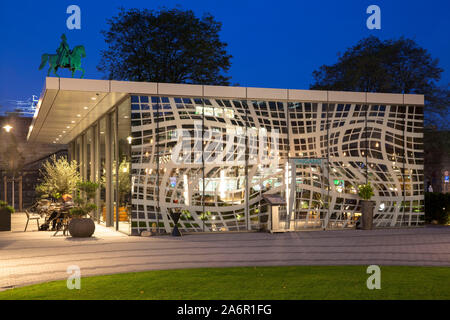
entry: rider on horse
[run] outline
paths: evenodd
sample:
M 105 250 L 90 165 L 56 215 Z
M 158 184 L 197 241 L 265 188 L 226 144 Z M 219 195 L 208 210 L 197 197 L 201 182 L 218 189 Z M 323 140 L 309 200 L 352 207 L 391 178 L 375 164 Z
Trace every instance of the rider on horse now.
M 61 35 L 61 43 L 57 50 L 57 54 L 50 54 L 44 53 L 41 57 L 41 63 L 38 70 L 41 70 L 48 62 L 49 68 L 47 72 L 48 77 L 53 70 L 54 75 L 59 77 L 57 72 L 59 68 L 64 69 L 69 69 L 72 73 L 72 78 L 77 70 L 82 71 L 81 79 L 84 75 L 84 70 L 81 66 L 81 59 L 86 57 L 85 48 L 81 45 L 76 46 L 70 51 L 65 34 Z
M 66 37 L 64 33 L 61 37 L 62 42 L 61 43 L 58 49 L 56 50 L 58 55 L 57 65 L 62 67 L 66 67 L 70 65 L 69 57 L 70 53 L 69 45 L 68 45 Z

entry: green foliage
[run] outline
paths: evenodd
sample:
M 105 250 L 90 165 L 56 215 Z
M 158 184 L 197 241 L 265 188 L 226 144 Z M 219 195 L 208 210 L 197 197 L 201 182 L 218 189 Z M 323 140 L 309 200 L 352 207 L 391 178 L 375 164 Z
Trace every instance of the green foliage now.
M 99 184 L 89 181 L 83 181 L 77 183 L 76 197 L 73 202 L 78 206 L 70 210 L 70 214 L 77 217 L 83 217 L 89 214 L 97 209 L 97 206 L 91 202 L 95 198 L 96 192 L 99 187 Z
M 358 194 L 361 199 L 366 200 L 370 200 L 374 195 L 373 189 L 369 181 L 367 184 L 361 185 L 358 186 Z
M 86 215 L 87 214 L 85 210 L 81 207 L 75 207 L 69 210 L 70 214 L 77 217 L 81 217 Z
M 188 217 L 188 219 L 192 217 L 192 216 L 189 210 L 183 209 L 185 210 L 181 210 L 181 215 L 184 215 L 187 219 Z
M 227 55 L 226 48 L 227 44 L 219 40 L 219 33 L 221 29 L 221 23 L 217 22 L 210 14 L 206 14 L 201 18 L 197 18 L 192 10 L 164 9 L 157 11 L 145 9 L 132 9 L 126 10 L 122 8 L 118 15 L 108 20 L 109 30 L 102 30 L 108 48 L 102 51 L 102 57 L 97 69 L 104 73 L 108 79 L 135 81 L 229 85 L 229 78 L 223 75 L 230 67 L 231 55 Z
M 449 193 L 425 192 L 425 221 L 429 223 L 435 220 L 440 224 L 448 224 L 450 221 L 450 195 Z
M 209 211 L 205 211 L 207 212 L 204 212 L 200 214 L 200 218 L 202 221 L 206 221 L 209 220 L 212 215 L 213 214 Z
M 45 162 L 42 169 L 40 170 L 42 177 L 42 183 L 36 187 L 36 192 L 39 194 L 47 194 L 57 199 L 61 197 L 64 194 L 72 194 L 76 189 L 77 185 L 81 180 L 79 172 L 77 170 L 78 166 L 76 161 L 69 162 L 66 157 L 57 158 L 54 154 L 50 160 Z
M 99 184 L 89 181 L 83 181 L 77 183 L 77 189 L 85 193 L 88 199 L 92 199 L 95 198 L 95 194 L 97 189 L 99 188 Z
M 83 277 L 83 290 L 67 290 L 67 280 L 62 280 L 20 287 L 0 292 L 0 300 L 96 300 L 100 299 L 111 300 L 123 299 L 136 300 L 264 300 L 376 300 L 432 300 L 450 300 L 450 268 L 446 267 L 382 266 L 382 290 L 368 290 L 366 285 L 367 279 L 367 266 L 272 266 L 265 267 L 190 268 L 167 270 L 158 270 L 87 277 Z
M 0 212 L 5 211 L 10 213 L 14 213 L 15 212 L 14 208 L 10 206 L 4 201 L 0 201 Z

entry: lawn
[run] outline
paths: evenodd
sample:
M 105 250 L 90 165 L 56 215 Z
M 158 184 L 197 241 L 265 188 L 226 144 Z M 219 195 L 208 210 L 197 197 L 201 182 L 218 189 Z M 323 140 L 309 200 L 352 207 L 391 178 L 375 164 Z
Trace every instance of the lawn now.
M 120 274 L 81 278 L 81 290 L 67 290 L 66 281 L 58 281 L 18 288 L 0 292 L 0 300 L 5 299 L 167 299 L 171 300 L 186 299 L 335 299 L 450 299 L 450 268 L 432 267 L 381 266 L 381 289 L 368 290 L 365 283 L 369 275 L 364 266 L 293 266 L 291 267 L 244 267 L 165 270 Z

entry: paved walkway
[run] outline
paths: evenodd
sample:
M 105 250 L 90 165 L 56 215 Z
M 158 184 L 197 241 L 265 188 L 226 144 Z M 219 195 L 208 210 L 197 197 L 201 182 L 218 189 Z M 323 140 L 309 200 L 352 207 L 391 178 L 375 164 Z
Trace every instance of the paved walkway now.
M 149 237 L 130 237 L 97 225 L 95 237 L 87 239 L 75 239 L 61 235 L 53 237 L 53 232 L 39 232 L 33 220 L 27 232 L 23 232 L 25 221 L 25 214 L 13 214 L 13 232 L 0 232 L 0 290 L 16 286 L 67 278 L 66 268 L 71 265 L 80 266 L 82 276 L 86 276 L 160 269 L 207 267 L 294 265 L 408 265 L 431 266 L 450 266 L 450 227 L 430 227 L 410 229 L 388 229 L 367 231 L 357 230 L 303 232 L 278 234 L 258 233 L 197 234 L 174 238 L 169 236 Z

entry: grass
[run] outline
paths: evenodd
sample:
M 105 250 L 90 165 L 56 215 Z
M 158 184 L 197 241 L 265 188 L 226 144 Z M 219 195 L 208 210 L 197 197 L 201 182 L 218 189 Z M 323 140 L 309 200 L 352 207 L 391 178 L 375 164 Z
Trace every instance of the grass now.
M 364 266 L 293 266 L 291 267 L 243 267 L 166 270 L 119 274 L 81 278 L 81 290 L 67 290 L 66 281 L 58 281 L 18 288 L 0 292 L 0 300 L 7 299 L 156 299 L 169 300 L 198 299 L 202 300 L 213 299 L 253 299 L 257 300 L 272 299 L 414 299 L 450 299 L 450 268 L 438 267 L 421 267 L 389 266 L 381 267 L 381 290 L 367 290 L 366 282 L 369 275 Z

